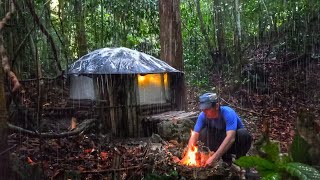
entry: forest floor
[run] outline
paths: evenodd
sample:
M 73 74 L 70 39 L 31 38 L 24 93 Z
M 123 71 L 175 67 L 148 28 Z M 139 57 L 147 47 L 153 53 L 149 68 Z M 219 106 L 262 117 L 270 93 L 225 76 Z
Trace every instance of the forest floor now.
M 308 111 L 313 113 L 316 121 L 320 126 L 320 64 L 319 57 L 289 53 L 276 52 L 273 46 L 265 44 L 252 49 L 247 64 L 242 73 L 242 83 L 236 85 L 229 79 L 224 78 L 223 74 L 212 74 L 211 84 L 217 84 L 216 88 L 221 96 L 221 104 L 231 106 L 238 112 L 256 142 L 260 138 L 263 132 L 269 134 L 270 138 L 280 142 L 282 152 L 287 153 L 296 131 L 296 121 L 300 112 Z M 118 176 L 118 179 L 131 179 L 137 176 L 143 177 L 147 175 L 145 170 L 156 171 L 169 176 L 175 176 L 175 171 L 182 173 L 187 177 L 207 176 L 211 173 L 203 169 L 192 170 L 179 166 L 172 161 L 172 156 L 181 157 L 183 146 L 180 142 L 149 139 L 121 141 L 116 139 L 112 140 L 107 137 L 100 137 L 92 132 L 86 135 L 81 133 L 79 137 L 55 139 L 50 140 L 25 136 L 16 133 L 9 136 L 9 144 L 14 148 L 12 152 L 18 164 L 13 165 L 17 171 L 31 172 L 42 171 L 41 176 L 58 178 L 66 175 L 70 177 L 107 178 Z M 59 81 L 51 81 L 46 84 L 50 89 L 46 89 L 43 107 L 66 107 L 68 94 L 65 84 Z M 28 85 L 20 93 L 22 105 L 28 108 L 36 107 L 36 102 L 38 101 L 36 81 L 24 83 Z M 187 93 L 188 111 L 198 111 L 198 97 L 203 93 L 203 89 L 187 85 Z M 70 124 L 62 122 L 70 122 L 69 118 L 51 121 L 50 114 L 42 120 L 52 122 L 45 125 L 44 130 L 69 131 Z M 92 114 L 84 112 L 81 116 L 91 116 Z M 79 172 L 73 175 L 73 170 L 77 170 Z M 21 162 L 28 162 L 23 167 Z

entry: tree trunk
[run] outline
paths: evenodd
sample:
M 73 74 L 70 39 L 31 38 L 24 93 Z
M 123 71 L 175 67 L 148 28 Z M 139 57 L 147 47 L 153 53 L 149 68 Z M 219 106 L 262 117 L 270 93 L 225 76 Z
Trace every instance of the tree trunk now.
M 77 12 L 76 17 L 76 38 L 78 50 L 78 57 L 80 57 L 86 54 L 88 49 L 87 40 L 85 30 L 85 13 L 84 8 L 82 5 L 82 1 L 75 0 L 74 3 L 75 12 Z
M 182 71 L 184 70 L 183 58 L 182 39 L 181 29 L 180 6 L 180 0 L 159 0 L 160 27 L 160 34 L 161 56 L 160 54 L 161 59 L 165 61 L 170 65 L 179 70 Z M 175 98 L 176 104 L 178 109 L 186 109 L 185 96 L 185 89 L 184 78 L 180 79 L 183 81 L 180 92 Z
M 236 26 L 235 27 L 234 37 L 235 47 L 235 57 L 234 57 L 236 68 L 235 72 L 239 72 L 238 73 L 236 76 L 236 77 L 240 77 L 241 73 L 242 61 L 241 54 L 242 56 L 241 49 L 241 28 L 240 11 L 240 4 L 239 0 L 235 0 L 235 9 L 234 13 Z
M 181 26 L 180 11 L 179 4 L 180 6 L 180 0 L 159 0 L 160 22 L 160 31 L 161 59 L 163 60 L 178 70 L 183 71 L 184 69 L 182 55 L 183 55 L 182 42 Z
M 215 12 L 215 22 L 216 26 L 217 38 L 218 50 L 220 55 L 219 64 L 223 63 L 224 59 L 224 58 L 226 55 L 226 49 L 224 25 L 224 18 L 223 13 L 224 13 L 222 5 L 222 1 L 220 0 L 214 0 Z
M 240 16 L 241 18 L 240 8 L 240 4 L 239 0 L 235 0 L 235 11 L 236 27 L 236 34 L 240 42 L 241 42 L 241 21 Z
M 42 111 L 42 106 L 44 98 L 44 83 L 42 77 L 43 79 L 42 72 L 42 68 L 38 52 L 36 46 L 34 42 L 33 37 L 30 36 L 30 43 L 32 52 L 35 56 L 36 64 L 37 68 L 36 73 L 37 71 L 37 85 L 38 91 L 37 108 L 37 123 L 38 129 L 40 126 Z
M 7 148 L 7 117 L 8 119 L 7 113 L 4 89 L 4 72 L 2 68 L 0 68 L 0 154 L 0 177 L 4 179 L 10 178 L 9 177 L 10 172 L 9 163 L 9 152 L 6 152 L 5 151 Z M 4 152 L 6 153 L 2 154 Z
M 105 40 L 104 33 L 104 9 L 102 5 L 100 11 L 102 12 L 100 13 L 101 27 L 100 42 L 100 47 L 104 47 L 104 38 Z M 103 4 L 103 0 L 100 0 L 100 3 Z
M 9 163 L 10 157 L 9 159 L 9 154 L 7 140 L 7 135 L 8 137 L 7 131 L 8 127 L 7 126 L 7 120 L 8 118 L 6 102 L 4 87 L 4 83 L 5 75 L 7 74 L 10 79 L 12 84 L 13 84 L 12 92 L 16 91 L 20 86 L 20 84 L 14 73 L 11 70 L 10 64 L 9 63 L 9 59 L 5 52 L 3 38 L 1 33 L 0 35 L 0 58 L 2 65 L 0 69 L 0 177 L 3 179 L 12 179 L 11 171 Z M 11 17 L 15 10 L 15 8 L 13 4 L 14 3 L 10 1 L 10 10 L 2 20 L 0 20 L 0 31 L 2 31 L 2 29 L 6 23 Z

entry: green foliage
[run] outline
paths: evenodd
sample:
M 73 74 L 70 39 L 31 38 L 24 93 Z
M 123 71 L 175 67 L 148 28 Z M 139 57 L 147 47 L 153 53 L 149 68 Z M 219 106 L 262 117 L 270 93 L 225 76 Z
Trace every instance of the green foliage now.
M 158 0 L 138 0 L 134 1 L 120 0 L 89 0 L 80 2 L 83 10 L 86 37 L 89 51 L 99 48 L 111 46 L 123 46 L 136 49 L 158 57 L 160 53 L 159 29 L 159 13 Z M 241 11 L 241 30 L 242 34 L 241 45 L 243 49 L 248 45 L 255 45 L 268 39 L 277 38 L 277 41 L 284 44 L 284 51 L 293 50 L 298 53 L 314 51 L 307 45 L 319 42 L 318 30 L 315 25 L 318 21 L 317 16 L 320 6 L 320 0 L 293 0 L 287 1 L 265 0 L 248 0 L 240 1 Z M 183 56 L 187 82 L 196 86 L 210 86 L 212 72 L 218 63 L 208 52 L 218 53 L 217 20 L 217 13 L 220 13 L 224 23 L 222 27 L 225 35 L 224 39 L 228 54 L 228 58 L 224 64 L 223 76 L 227 76 L 232 73 L 235 65 L 234 56 L 235 9 L 233 0 L 218 1 L 206 0 L 199 0 L 201 12 L 208 37 L 214 49 L 209 49 L 204 35 L 200 29 L 200 23 L 194 0 L 182 0 L 180 4 L 183 44 Z M 13 21 L 8 23 L 13 25 L 4 27 L 4 39 L 8 48 L 9 57 L 16 57 L 15 67 L 24 78 L 34 78 L 36 73 L 35 62 L 35 53 L 31 52 L 29 36 L 33 38 L 38 58 L 40 59 L 44 76 L 55 75 L 52 50 L 46 38 L 35 23 L 32 16 L 23 3 L 19 2 L 21 7 Z M 73 61 L 77 59 L 77 45 L 76 36 L 79 12 L 75 11 L 75 1 L 54 1 L 47 3 L 37 0 L 33 4 L 42 24 L 52 37 L 57 47 L 60 62 L 64 69 Z M 7 10 L 6 3 L 2 3 L 0 13 L 3 17 Z M 14 55 L 16 48 L 21 45 L 18 55 Z M 271 34 L 275 30 L 279 34 Z M 49 4 L 57 4 L 55 6 Z M 30 31 L 30 35 L 26 36 Z
M 272 172 L 267 174 L 261 179 L 264 180 L 280 180 L 281 178 L 279 173 L 276 172 Z
M 269 142 L 265 144 L 267 145 L 262 146 L 262 151 L 264 151 L 267 155 L 268 156 L 267 159 L 269 159 L 273 162 L 280 162 L 280 158 L 279 156 L 280 150 L 279 148 L 280 146 L 278 142 L 270 142 L 269 140 Z
M 186 79 L 189 84 L 193 86 L 202 87 L 210 86 L 210 75 L 212 72 L 213 62 L 210 58 L 208 52 L 208 48 L 205 41 L 204 36 L 201 34 L 199 18 L 198 18 L 195 7 L 195 2 L 192 0 L 188 0 L 181 2 L 180 8 L 181 12 L 182 22 L 183 55 L 184 62 L 186 74 Z M 213 27 L 212 21 L 212 1 L 204 0 L 206 1 L 201 1 L 202 12 L 203 18 L 208 27 Z M 214 40 L 216 38 L 212 32 L 209 32 L 210 38 Z
M 267 154 L 267 158 L 263 158 L 256 156 L 248 156 L 242 157 L 235 161 L 236 164 L 242 167 L 246 168 L 255 167 L 263 178 L 261 179 L 284 179 L 282 178 L 289 174 L 292 176 L 297 177 L 300 179 L 319 179 L 320 175 L 319 171 L 312 167 L 308 165 L 300 163 L 294 162 L 289 162 L 288 156 L 283 156 L 285 157 L 280 158 L 279 149 L 279 143 L 269 142 L 261 148 Z
M 310 163 L 310 158 L 311 158 L 308 152 L 309 148 L 310 148 L 307 142 L 297 133 L 296 133 L 293 140 L 292 144 L 290 148 L 290 154 L 294 162 L 306 163 Z
M 237 160 L 236 161 L 235 163 L 240 166 L 245 168 L 256 167 L 259 171 L 259 173 L 268 175 L 271 172 L 276 172 L 277 170 L 277 168 L 273 162 L 262 158 L 257 156 L 245 156 L 247 157 L 242 157 Z
M 292 162 L 294 163 L 287 163 L 284 167 L 285 170 L 293 176 L 295 176 L 299 178 L 299 179 L 308 180 L 316 180 L 320 179 L 320 174 L 318 170 L 308 165 L 300 163 L 296 163 Z

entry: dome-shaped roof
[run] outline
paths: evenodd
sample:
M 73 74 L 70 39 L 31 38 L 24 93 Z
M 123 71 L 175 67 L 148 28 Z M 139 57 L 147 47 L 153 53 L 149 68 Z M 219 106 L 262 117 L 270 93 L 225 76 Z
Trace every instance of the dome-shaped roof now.
M 122 47 L 118 48 L 104 48 L 93 51 L 83 56 L 78 60 L 72 64 L 70 66 L 66 74 L 144 74 L 155 73 L 176 72 L 180 72 L 163 61 L 152 56 L 138 51 Z

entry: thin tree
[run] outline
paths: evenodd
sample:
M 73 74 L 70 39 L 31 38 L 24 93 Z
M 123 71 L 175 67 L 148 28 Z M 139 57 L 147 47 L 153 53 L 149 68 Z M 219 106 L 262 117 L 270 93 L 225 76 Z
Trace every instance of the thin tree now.
M 241 50 L 241 28 L 240 11 L 240 4 L 239 0 L 234 0 L 234 8 L 235 24 L 236 24 L 235 28 L 234 37 L 235 55 L 234 59 L 235 61 L 236 68 L 237 70 L 235 71 L 241 73 L 240 69 L 242 65 L 242 60 L 241 55 L 242 57 Z
M 9 64 L 9 60 L 6 54 L 3 44 L 3 39 L 1 34 L 0 37 L 0 57 L 2 64 L 2 68 L 0 68 L 0 177 L 5 179 L 10 177 L 9 158 L 8 148 L 7 143 L 7 121 L 8 117 L 7 113 L 4 89 L 4 82 L 6 73 L 12 82 L 13 86 L 12 92 L 16 91 L 20 86 L 20 84 L 14 73 L 12 72 Z M 10 2 L 10 7 L 11 5 L 10 11 L 6 15 L 0 22 L 0 32 L 6 23 L 11 17 L 15 10 L 14 6 L 12 2 Z
M 76 16 L 76 39 L 78 51 L 78 57 L 80 57 L 86 54 L 88 49 L 87 40 L 85 30 L 85 14 L 83 2 L 82 0 L 75 0 L 74 3 L 74 8 L 76 11 L 75 18 Z

